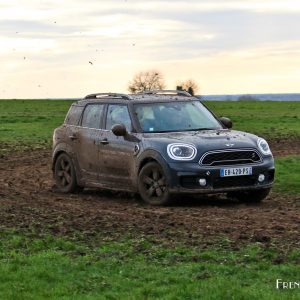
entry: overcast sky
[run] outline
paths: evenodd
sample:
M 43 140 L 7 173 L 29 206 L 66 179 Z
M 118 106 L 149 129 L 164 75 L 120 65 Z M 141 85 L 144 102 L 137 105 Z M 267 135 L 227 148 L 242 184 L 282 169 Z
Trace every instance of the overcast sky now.
M 290 92 L 300 92 L 300 0 L 267 0 L 255 1 L 239 0 L 183 1 L 85 0 L 0 0 L 0 56 L 1 60 L 0 83 L 0 98 L 80 97 L 90 93 L 111 91 L 126 92 L 128 83 L 137 72 L 152 69 L 161 71 L 169 89 L 174 89 L 178 81 L 192 78 L 199 83 L 201 94 L 267 93 Z

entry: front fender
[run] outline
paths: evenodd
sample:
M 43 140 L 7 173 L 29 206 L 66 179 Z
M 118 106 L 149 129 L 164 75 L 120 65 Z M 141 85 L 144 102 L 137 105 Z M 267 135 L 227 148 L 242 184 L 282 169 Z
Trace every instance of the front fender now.
M 136 188 L 137 186 L 139 173 L 142 168 L 146 163 L 151 161 L 155 161 L 158 163 L 159 163 L 163 170 L 168 182 L 170 182 L 171 177 L 170 176 L 170 169 L 168 164 L 161 154 L 158 152 L 152 149 L 147 149 L 149 150 L 146 150 L 139 156 L 137 161 L 135 173 L 136 183 Z

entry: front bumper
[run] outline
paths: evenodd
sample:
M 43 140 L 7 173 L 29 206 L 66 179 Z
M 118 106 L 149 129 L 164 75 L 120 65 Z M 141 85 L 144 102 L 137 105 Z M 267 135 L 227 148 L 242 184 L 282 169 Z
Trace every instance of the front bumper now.
M 169 185 L 169 189 L 171 193 L 193 193 L 198 194 L 223 193 L 233 191 L 246 191 L 271 188 L 274 181 L 274 176 L 275 172 L 274 161 L 272 157 L 266 157 L 261 163 L 246 165 L 232 165 L 208 167 L 199 165 L 198 163 L 189 163 L 185 162 L 169 163 L 168 166 L 168 174 L 167 174 Z M 220 177 L 220 168 L 243 167 L 252 166 L 252 175 L 227 177 Z M 202 177 L 206 179 L 206 186 L 200 186 L 199 181 Z M 259 174 L 265 174 L 265 180 L 259 183 L 258 178 Z

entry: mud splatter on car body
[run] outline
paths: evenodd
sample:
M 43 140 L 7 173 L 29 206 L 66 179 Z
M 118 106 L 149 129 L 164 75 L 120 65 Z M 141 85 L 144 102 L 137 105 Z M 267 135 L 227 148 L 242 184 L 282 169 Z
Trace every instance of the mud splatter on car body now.
M 53 132 L 53 162 L 52 167 L 57 186 L 63 192 L 71 192 L 86 187 L 94 187 L 135 192 L 139 193 L 146 202 L 155 205 L 169 204 L 175 194 L 185 193 L 199 194 L 224 193 L 241 201 L 261 201 L 267 196 L 274 181 L 274 160 L 267 142 L 263 139 L 249 133 L 231 130 L 232 122 L 227 118 L 217 118 L 199 99 L 181 91 L 154 91 L 146 93 L 133 95 L 113 93 L 101 93 L 89 95 L 72 105 L 63 124 Z

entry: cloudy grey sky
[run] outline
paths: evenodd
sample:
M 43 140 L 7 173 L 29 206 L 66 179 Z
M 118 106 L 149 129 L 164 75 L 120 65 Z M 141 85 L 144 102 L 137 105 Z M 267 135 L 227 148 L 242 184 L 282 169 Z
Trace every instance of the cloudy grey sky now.
M 175 88 L 178 81 L 191 78 L 197 81 L 203 94 L 300 92 L 300 0 L 270 0 L 252 1 L 244 0 L 178 1 L 90 0 L 86 1 L 80 0 L 0 0 L 0 55 L 1 61 L 0 84 L 0 98 L 79 97 L 89 93 L 107 91 L 126 92 L 128 82 L 137 72 L 154 68 L 162 72 L 169 90 Z

